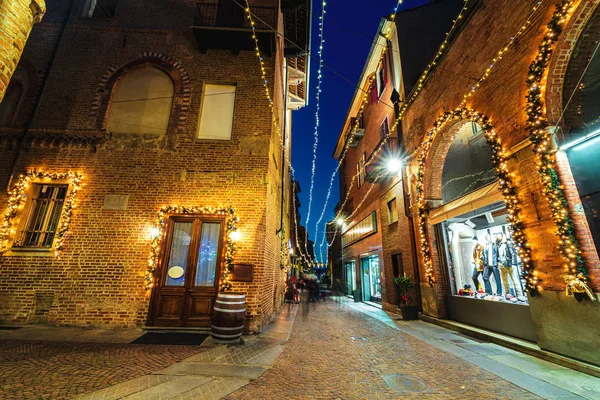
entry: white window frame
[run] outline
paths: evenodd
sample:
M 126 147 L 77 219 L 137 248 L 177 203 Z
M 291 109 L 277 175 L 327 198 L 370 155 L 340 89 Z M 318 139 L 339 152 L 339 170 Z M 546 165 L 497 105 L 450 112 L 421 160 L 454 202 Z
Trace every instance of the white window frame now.
M 204 82 L 202 92 L 202 98 L 200 106 L 199 116 L 195 139 L 200 140 L 229 141 L 232 139 L 235 119 L 235 106 L 237 94 L 237 84 L 225 82 Z M 225 127 L 229 128 L 227 137 L 216 135 L 202 134 L 203 127 L 203 123 L 207 121 L 205 117 L 211 114 L 204 108 L 207 106 L 207 97 L 209 89 L 207 88 L 210 86 L 216 86 L 233 87 L 233 102 L 231 108 L 231 114 L 230 123 Z

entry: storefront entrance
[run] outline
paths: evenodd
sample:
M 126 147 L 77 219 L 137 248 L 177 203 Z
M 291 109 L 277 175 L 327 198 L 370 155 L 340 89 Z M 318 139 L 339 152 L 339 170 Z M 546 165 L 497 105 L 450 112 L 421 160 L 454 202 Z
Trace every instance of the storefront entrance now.
M 381 286 L 379 264 L 379 257 L 375 254 L 362 257 L 360 259 L 362 275 L 362 301 L 371 302 L 381 303 Z
M 218 289 L 224 238 L 224 223 L 222 218 L 209 218 L 197 216 L 178 216 L 169 218 L 167 225 L 167 233 L 159 267 L 160 274 L 157 278 L 157 284 L 152 296 L 148 326 L 182 326 L 199 327 L 210 326 L 210 315 Z
M 345 268 L 346 290 L 346 294 L 351 296 L 356 289 L 356 266 L 355 261 L 350 261 L 345 263 Z
M 522 262 L 519 256 L 519 249 L 514 241 L 509 216 L 506 209 L 500 183 L 492 162 L 492 154 L 480 125 L 467 121 L 457 131 L 447 153 L 441 177 L 441 194 L 442 205 L 429 211 L 428 220 L 435 229 L 446 295 L 445 302 L 449 318 L 457 321 L 532 341 L 536 340 L 535 332 L 531 318 L 522 270 Z

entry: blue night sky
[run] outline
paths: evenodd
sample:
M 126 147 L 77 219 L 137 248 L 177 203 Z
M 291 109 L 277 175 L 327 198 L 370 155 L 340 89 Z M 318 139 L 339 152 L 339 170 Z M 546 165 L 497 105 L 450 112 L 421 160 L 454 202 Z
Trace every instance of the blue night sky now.
M 392 13 L 398 0 L 328 0 L 326 7 L 324 29 L 323 72 L 321 93 L 319 138 L 312 206 L 308 226 L 309 238 L 314 241 L 315 225 L 323 210 L 331 176 L 337 165 L 337 161 L 332 156 L 336 143 L 369 50 L 381 18 Z M 321 1 L 313 0 L 312 52 L 309 105 L 293 114 L 293 142 L 292 160 L 297 178 L 301 187 L 300 199 L 301 205 L 300 211 L 301 223 L 305 225 L 308 211 L 314 138 L 319 36 L 319 18 L 321 14 Z M 319 261 L 324 261 L 326 248 L 323 248 L 323 260 L 319 256 L 318 252 L 326 222 L 334 218 L 334 208 L 339 200 L 339 183 L 336 175 L 329 201 L 322 221 L 318 228 L 319 232 L 315 249 Z M 405 0 L 400 10 L 427 4 L 428 0 Z M 336 74 L 343 75 L 351 84 Z

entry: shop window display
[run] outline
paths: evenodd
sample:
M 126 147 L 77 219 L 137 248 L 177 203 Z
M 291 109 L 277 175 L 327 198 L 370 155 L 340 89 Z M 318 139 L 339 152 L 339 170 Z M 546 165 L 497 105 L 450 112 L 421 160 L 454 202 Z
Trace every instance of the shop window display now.
M 519 304 L 527 304 L 527 300 L 524 282 L 521 278 L 521 270 L 522 264 L 518 255 L 518 251 L 511 238 L 511 231 L 505 208 L 501 201 L 460 216 L 452 218 L 439 224 L 444 241 L 446 253 L 446 261 L 449 271 L 449 278 L 452 294 L 486 300 L 507 302 Z
M 379 259 L 377 255 L 371 255 L 366 257 L 361 258 L 361 267 L 363 275 L 362 277 L 363 293 L 363 301 L 368 301 L 381 303 L 382 299 L 381 292 L 381 285 L 379 265 Z

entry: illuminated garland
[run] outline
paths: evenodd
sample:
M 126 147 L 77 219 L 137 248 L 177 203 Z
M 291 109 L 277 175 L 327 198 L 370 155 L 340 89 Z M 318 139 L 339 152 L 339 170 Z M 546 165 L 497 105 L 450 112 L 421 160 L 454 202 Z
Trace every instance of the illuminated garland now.
M 532 19 L 544 0 L 539 0 L 532 8 L 526 21 L 515 34 L 511 36 L 508 42 L 502 46 L 480 79 L 470 89 L 463 97 L 463 99 L 457 108 L 463 108 L 468 100 L 481 85 L 490 75 L 493 67 L 502 59 L 504 55 L 516 40 L 516 39 L 524 34 L 531 23 Z M 405 102 L 390 130 L 391 133 L 396 128 L 411 103 L 422 89 L 425 81 L 432 68 L 443 54 L 444 50 L 447 46 L 450 35 L 457 26 L 458 20 L 462 19 L 467 7 L 467 0 L 449 32 L 448 32 L 444 41 L 438 50 L 433 60 L 428 66 L 418 81 L 423 83 L 415 87 L 415 93 Z M 335 218 L 339 218 L 340 214 L 349 198 L 348 194 L 352 188 L 358 173 L 353 176 L 344 201 L 340 209 L 340 213 L 337 214 Z M 389 134 L 385 138 L 374 151 L 373 154 L 377 155 L 382 149 L 389 138 Z M 407 155 L 407 159 L 411 158 L 419 151 L 420 147 L 417 147 L 411 154 Z M 365 167 L 375 158 L 371 156 L 365 165 Z M 334 235 L 332 242 L 327 244 L 329 248 L 337 235 Z M 345 156 L 346 147 L 341 157 Z
M 53 245 L 54 253 L 55 257 L 59 257 L 61 251 L 64 247 L 64 241 L 67 234 L 72 215 L 72 211 L 75 206 L 75 197 L 82 184 L 83 175 L 75 172 L 53 173 L 38 171 L 29 171 L 25 175 L 21 175 L 13 187 L 9 194 L 8 207 L 4 215 L 0 229 L 0 254 L 6 252 L 10 247 L 11 231 L 13 227 L 15 217 L 17 216 L 24 201 L 28 187 L 33 182 L 49 180 L 69 180 L 69 188 L 62 209 L 60 219 L 60 224 L 55 234 Z
M 568 205 L 560 179 L 555 169 L 555 152 L 550 134 L 546 128 L 550 125 L 545 115 L 542 94 L 544 87 L 543 82 L 554 46 L 572 10 L 573 1 L 565 0 L 556 5 L 556 9 L 547 27 L 546 33 L 538 49 L 538 53 L 530 66 L 526 82 L 528 87 L 527 103 L 526 108 L 528 129 L 536 157 L 537 167 L 543 187 L 543 191 L 552 211 L 552 217 L 557 227 L 556 233 L 559 238 L 559 250 L 566 263 L 563 266 L 563 277 L 567 285 L 577 279 L 584 283 L 589 280 L 589 274 L 584 261 L 580 244 L 576 237 L 574 223 L 569 214 Z
M 409 99 L 405 101 L 398 114 L 394 123 L 390 128 L 387 135 L 381 140 L 362 168 L 366 168 L 373 161 L 377 159 L 377 155 L 383 150 L 385 145 L 390 138 L 392 133 L 398 126 L 408 108 L 423 88 L 433 68 L 442 56 L 447 50 L 450 37 L 457 27 L 459 22 L 464 16 L 468 7 L 468 0 L 464 0 L 464 5 L 457 17 L 453 22 L 451 29 L 447 32 L 446 36 L 432 60 L 421 75 L 411 94 Z M 352 177 L 343 202 L 339 209 L 341 210 L 336 214 L 335 219 L 339 219 L 350 197 L 349 194 L 353 187 L 358 175 L 362 172 L 358 171 Z M 338 164 L 338 169 L 341 164 L 346 152 L 349 147 L 349 141 L 347 141 L 344 150 Z M 367 91 L 363 97 L 363 102 L 361 105 L 358 116 L 363 111 L 368 95 Z M 337 230 L 330 242 L 327 243 L 329 248 L 337 236 Z M 369 88 L 376 77 L 373 75 L 370 80 Z M 359 122 L 357 117 L 355 128 L 358 127 Z M 389 40 L 389 32 L 386 32 L 386 36 Z M 382 60 L 380 60 L 378 66 L 381 65 Z
M 194 214 L 207 215 L 226 216 L 226 246 L 224 264 L 221 275 L 220 287 L 222 292 L 231 289 L 230 275 L 233 267 L 233 263 L 234 255 L 236 250 L 235 241 L 231 234 L 237 230 L 236 225 L 239 221 L 234 207 L 179 206 L 175 205 L 170 205 L 160 209 L 153 229 L 151 249 L 146 274 L 146 289 L 149 290 L 153 288 L 157 277 L 159 258 L 163 239 L 165 235 L 168 216 L 172 214 Z
M 539 279 L 532 263 L 530 247 L 525 236 L 523 223 L 520 216 L 521 208 L 517 197 L 514 183 L 508 169 L 506 161 L 506 153 L 499 138 L 488 118 L 468 108 L 458 108 L 453 111 L 444 113 L 435 123 L 433 128 L 428 131 L 421 145 L 420 150 L 415 185 L 417 198 L 419 233 L 421 238 L 420 243 L 427 281 L 432 286 L 435 281 L 431 258 L 431 250 L 427 238 L 427 223 L 428 215 L 427 206 L 424 194 L 424 173 L 425 163 L 435 137 L 448 123 L 458 120 L 468 120 L 476 123 L 481 126 L 492 152 L 492 161 L 498 176 L 500 188 L 503 194 L 509 221 L 513 232 L 512 236 L 523 264 L 522 269 L 528 292 L 533 296 L 539 292 Z

